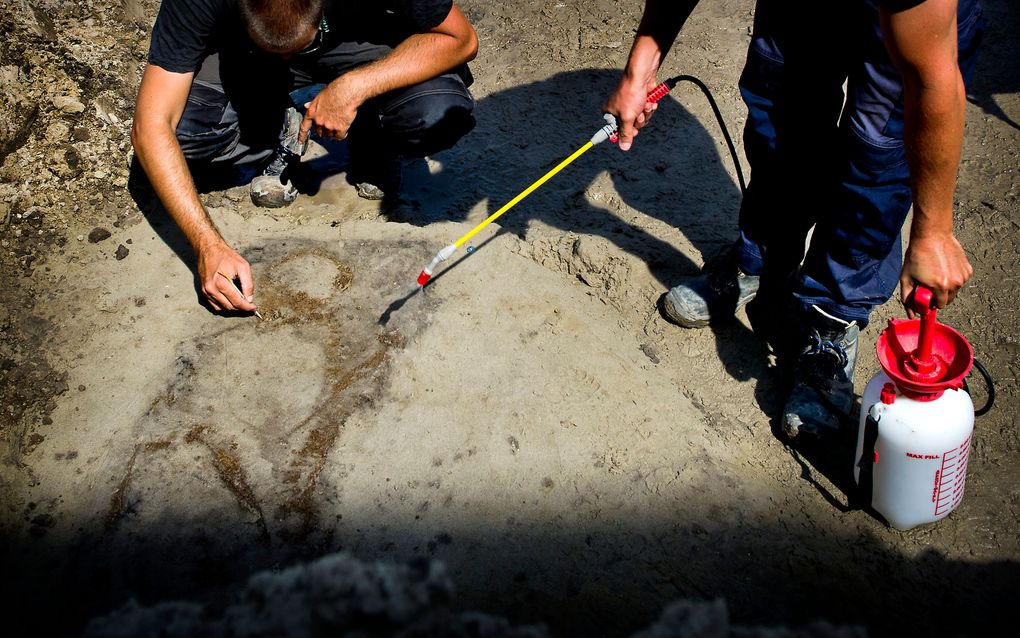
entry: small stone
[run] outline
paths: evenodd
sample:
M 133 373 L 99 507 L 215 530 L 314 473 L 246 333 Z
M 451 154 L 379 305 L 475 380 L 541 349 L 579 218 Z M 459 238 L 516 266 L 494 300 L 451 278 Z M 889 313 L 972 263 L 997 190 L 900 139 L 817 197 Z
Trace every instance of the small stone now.
M 66 140 L 70 134 L 70 128 L 62 122 L 53 122 L 47 129 L 45 135 L 48 141 L 56 143 Z
M 116 250 L 115 257 L 118 261 L 123 259 L 128 256 L 130 250 L 121 243 Z
M 89 243 L 97 243 L 106 239 L 111 236 L 111 232 L 104 228 L 100 227 L 96 227 L 89 233 L 88 238 Z
M 85 106 L 78 100 L 70 96 L 57 96 L 52 99 L 52 102 L 55 107 L 61 111 L 68 113 L 80 113 L 85 110 Z
M 640 346 L 641 351 L 645 354 L 652 363 L 656 364 L 660 363 L 659 352 L 657 347 L 649 343 L 645 343 Z

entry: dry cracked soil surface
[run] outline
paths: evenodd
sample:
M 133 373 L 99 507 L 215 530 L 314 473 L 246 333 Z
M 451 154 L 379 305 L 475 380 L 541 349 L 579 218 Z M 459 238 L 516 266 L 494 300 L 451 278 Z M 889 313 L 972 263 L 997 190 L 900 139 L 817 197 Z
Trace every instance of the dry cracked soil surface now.
M 88 621 L 123 607 L 191 600 L 213 615 L 250 576 L 341 553 L 355 560 L 397 565 L 424 560 L 443 565 L 452 585 L 448 608 L 483 612 L 560 636 L 626 636 L 650 626 L 673 600 L 723 601 L 733 627 L 805 627 L 817 618 L 877 635 L 982 635 L 1013 621 L 1020 582 L 1020 437 L 1017 426 L 1020 96 L 1020 7 L 1007 0 L 986 0 L 989 30 L 970 98 L 954 223 L 975 269 L 972 281 L 940 319 L 964 333 L 997 383 L 995 407 L 976 421 L 964 500 L 948 519 L 899 532 L 852 499 L 852 434 L 823 446 L 792 445 L 775 432 L 783 383 L 742 312 L 732 322 L 696 332 L 671 326 L 655 310 L 658 297 L 728 242 L 735 230 L 740 187 L 718 124 L 703 95 L 687 84 L 670 94 L 630 155 L 603 145 L 586 154 L 485 231 L 421 293 L 413 279 L 436 251 L 479 222 L 589 138 L 625 58 L 642 5 L 637 0 L 462 1 L 482 41 L 474 70 L 478 126 L 455 149 L 406 165 L 402 199 L 385 207 L 356 198 L 342 171 L 343 147 L 315 147 L 302 197 L 290 209 L 254 209 L 243 185 L 210 189 L 201 196 L 222 232 L 253 264 L 262 319 L 214 315 L 197 302 L 191 252 L 132 169 L 129 126 L 157 1 L 0 0 L 0 554 L 6 622 L 21 635 L 80 634 Z M 664 66 L 664 74 L 691 73 L 710 86 L 729 130 L 739 132 L 745 114 L 735 87 L 754 14 L 752 0 L 723 0 L 699 6 Z M 862 336 L 858 392 L 878 369 L 873 350 L 881 326 L 904 311 L 891 300 Z M 983 385 L 971 378 L 976 402 L 984 400 Z

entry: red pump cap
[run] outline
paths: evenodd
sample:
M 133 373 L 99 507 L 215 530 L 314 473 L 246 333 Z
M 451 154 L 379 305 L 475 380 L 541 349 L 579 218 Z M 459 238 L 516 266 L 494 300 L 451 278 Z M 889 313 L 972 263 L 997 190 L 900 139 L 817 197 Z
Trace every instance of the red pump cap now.
M 912 308 L 920 314 L 920 319 L 906 320 L 890 319 L 889 324 L 877 341 L 876 350 L 883 369 L 903 394 L 919 400 L 935 400 L 947 389 L 959 389 L 963 387 L 963 380 L 973 365 L 973 351 L 969 343 L 960 333 L 936 320 L 936 310 L 931 307 L 932 293 L 930 289 L 918 286 L 915 290 L 912 300 Z

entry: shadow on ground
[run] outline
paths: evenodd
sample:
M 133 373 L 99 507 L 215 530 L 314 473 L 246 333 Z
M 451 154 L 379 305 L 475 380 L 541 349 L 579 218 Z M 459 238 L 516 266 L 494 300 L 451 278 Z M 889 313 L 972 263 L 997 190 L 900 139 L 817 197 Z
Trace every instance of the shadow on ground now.
M 863 624 L 873 636 L 918 635 L 977 635 L 980 628 L 1001 627 L 1011 618 L 1020 565 L 1012 562 L 981 565 L 946 560 L 931 551 L 914 558 L 903 556 L 875 540 L 819 535 L 814 530 L 774 528 L 764 521 L 754 529 L 718 529 L 709 521 L 690 520 L 678 511 L 671 520 L 596 521 L 586 528 L 557 527 L 515 535 L 478 535 L 451 528 L 437 531 L 420 522 L 348 543 L 341 528 L 332 543 L 314 546 L 263 540 L 255 526 L 247 530 L 247 543 L 232 542 L 238 531 L 165 520 L 125 544 L 110 545 L 101 534 L 69 544 L 41 537 L 27 546 L 7 546 L 4 603 L 11 606 L 5 615 L 36 636 L 79 632 L 87 618 L 111 612 L 132 597 L 143 606 L 170 600 L 195 601 L 217 610 L 249 575 L 261 570 L 281 568 L 343 549 L 362 561 L 408 561 L 425 557 L 446 563 L 456 590 L 451 607 L 507 616 L 515 624 L 547 623 L 555 636 L 624 636 L 652 622 L 671 600 L 725 598 L 734 623 L 799 626 L 820 618 L 839 624 Z M 476 528 L 479 521 L 463 521 L 465 528 Z M 828 556 L 823 565 L 811 557 Z M 720 538 L 727 551 L 716 549 Z

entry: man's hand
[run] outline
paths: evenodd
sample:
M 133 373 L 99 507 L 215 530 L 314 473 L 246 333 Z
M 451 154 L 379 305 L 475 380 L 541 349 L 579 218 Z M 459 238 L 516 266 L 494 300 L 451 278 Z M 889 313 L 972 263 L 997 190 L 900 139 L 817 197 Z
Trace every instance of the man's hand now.
M 973 270 L 961 246 L 952 233 L 935 233 L 925 236 L 912 237 L 907 248 L 900 280 L 901 286 L 901 299 L 907 308 L 908 317 L 913 318 L 914 314 L 908 301 L 917 285 L 923 285 L 933 290 L 936 308 L 944 308 L 955 299 L 961 287 L 970 277 Z
M 619 84 L 602 109 L 617 118 L 619 129 L 618 147 L 623 151 L 629 150 L 640 129 L 647 125 L 657 105 L 648 103 L 647 96 L 658 84 L 656 78 L 659 68 L 683 25 L 699 0 L 646 0 L 644 11 L 628 59 L 623 76 Z
M 201 283 L 202 292 L 212 307 L 218 311 L 231 311 L 235 310 L 255 312 L 253 279 L 249 263 L 235 251 L 223 242 L 218 242 L 202 248 L 198 253 L 198 273 Z M 236 278 L 240 281 L 240 294 L 233 283 Z
M 657 104 L 648 102 L 647 97 L 648 93 L 658 85 L 653 71 L 649 76 L 637 80 L 625 73 L 616 89 L 604 105 L 603 110 L 616 116 L 619 127 L 618 147 L 623 151 L 629 150 L 640 129 L 647 125 L 652 115 L 657 108 Z
M 345 139 L 351 126 L 364 99 L 355 89 L 351 73 L 339 77 L 320 91 L 314 99 L 305 105 L 306 112 L 300 128 L 299 143 L 305 143 L 312 129 L 320 138 L 341 140 Z

